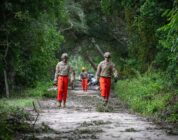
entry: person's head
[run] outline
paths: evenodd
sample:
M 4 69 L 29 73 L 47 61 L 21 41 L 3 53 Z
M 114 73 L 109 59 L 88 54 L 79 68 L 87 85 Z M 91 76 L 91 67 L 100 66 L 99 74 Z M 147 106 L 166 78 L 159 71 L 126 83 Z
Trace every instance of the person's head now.
M 62 61 L 67 62 L 68 58 L 68 54 L 67 53 L 63 53 L 61 56 Z
M 105 52 L 104 55 L 105 60 L 108 61 L 110 60 L 111 56 L 110 52 Z
M 82 72 L 86 71 L 86 68 L 84 67 L 82 67 Z

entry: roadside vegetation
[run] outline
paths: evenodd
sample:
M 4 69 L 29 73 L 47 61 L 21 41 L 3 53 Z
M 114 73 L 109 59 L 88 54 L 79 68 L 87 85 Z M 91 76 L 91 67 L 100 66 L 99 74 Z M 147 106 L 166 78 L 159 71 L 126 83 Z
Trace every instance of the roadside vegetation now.
M 95 72 L 97 65 L 103 58 L 103 52 L 110 51 L 112 55 L 112 61 L 115 63 L 121 79 L 115 87 L 116 92 L 120 98 L 134 110 L 146 116 L 157 116 L 157 118 L 166 122 L 174 123 L 178 122 L 178 40 L 178 0 L 137 0 L 76 0 L 51 0 L 39 1 L 33 0 L 29 1 L 21 0 L 2 0 L 0 7 L 0 15 L 2 19 L 0 23 L 0 98 L 1 110 L 6 111 L 0 113 L 3 125 L 8 125 L 5 120 L 9 117 L 11 113 L 15 114 L 18 110 L 31 105 L 31 102 L 43 97 L 56 97 L 55 93 L 47 91 L 47 88 L 51 87 L 54 74 L 55 67 L 62 53 L 67 52 L 71 57 L 69 61 L 75 70 L 77 77 L 80 72 L 81 67 L 85 66 L 88 71 Z M 12 134 L 10 126 L 0 132 L 8 131 L 8 134 Z
M 38 100 L 45 97 L 56 97 L 56 91 L 54 92 L 47 92 L 48 89 L 52 82 L 46 82 L 42 81 L 44 82 L 38 82 L 36 88 L 30 88 L 17 93 L 14 93 L 12 97 L 8 98 L 1 98 L 0 101 L 0 126 L 0 139 L 5 140 L 17 139 L 15 138 L 17 137 L 21 137 L 23 138 L 22 134 L 28 133 L 32 133 L 36 131 L 31 122 L 32 121 L 33 123 L 34 119 L 29 113 L 27 110 L 30 109 L 30 110 L 34 110 L 33 102 L 35 105 L 37 101 Z
M 142 75 L 138 74 L 135 78 L 130 79 L 120 80 L 115 87 L 115 90 L 119 98 L 128 105 L 130 109 L 141 114 L 145 116 L 148 116 L 159 122 L 177 123 L 178 119 L 178 90 L 176 90 L 173 86 L 172 88 L 172 83 L 168 82 L 168 80 L 164 78 L 164 73 L 152 73 L 148 72 Z

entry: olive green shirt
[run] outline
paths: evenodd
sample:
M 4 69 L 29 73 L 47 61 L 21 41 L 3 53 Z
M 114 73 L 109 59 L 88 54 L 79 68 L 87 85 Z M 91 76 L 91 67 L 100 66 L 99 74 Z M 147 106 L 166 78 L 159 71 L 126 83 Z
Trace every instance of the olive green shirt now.
M 96 77 L 97 80 L 99 80 L 99 77 L 111 77 L 113 74 L 115 78 L 116 76 L 117 78 L 118 74 L 117 71 L 115 67 L 114 63 L 110 62 L 111 61 L 108 62 L 104 60 L 105 61 L 100 62 L 97 68 Z

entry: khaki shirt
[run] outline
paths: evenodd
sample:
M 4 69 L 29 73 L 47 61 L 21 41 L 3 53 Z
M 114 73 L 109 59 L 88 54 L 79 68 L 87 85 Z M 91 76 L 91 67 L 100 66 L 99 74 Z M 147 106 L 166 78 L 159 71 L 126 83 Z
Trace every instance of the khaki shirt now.
M 69 64 L 65 63 L 62 61 L 60 62 L 56 65 L 55 75 L 54 80 L 54 82 L 58 82 L 57 81 L 58 76 L 68 76 L 71 72 L 73 76 L 74 74 L 74 72 L 72 68 Z
M 117 71 L 115 67 L 114 63 L 110 62 L 111 61 L 107 62 L 105 60 L 101 62 L 100 62 L 97 68 L 96 77 L 97 80 L 99 80 L 99 77 L 111 77 L 113 74 L 115 78 L 116 76 L 117 78 L 118 74 Z
M 80 78 L 83 79 L 88 78 L 88 73 L 86 72 L 81 72 L 80 74 Z

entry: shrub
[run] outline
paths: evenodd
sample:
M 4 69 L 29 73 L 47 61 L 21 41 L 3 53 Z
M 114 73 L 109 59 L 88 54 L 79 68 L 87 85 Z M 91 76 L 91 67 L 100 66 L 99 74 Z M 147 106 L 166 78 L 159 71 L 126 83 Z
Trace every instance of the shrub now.
M 116 92 L 120 99 L 127 103 L 133 110 L 138 112 L 144 115 L 152 115 L 161 111 L 162 110 L 164 110 L 167 106 L 168 101 L 173 97 L 173 93 L 172 92 L 168 90 L 166 79 L 164 77 L 161 73 L 147 73 L 142 76 L 140 75 L 130 80 L 126 79 L 118 82 L 115 88 L 116 90 Z M 177 115 L 173 115 L 173 118 L 177 117 L 175 116 Z

